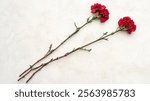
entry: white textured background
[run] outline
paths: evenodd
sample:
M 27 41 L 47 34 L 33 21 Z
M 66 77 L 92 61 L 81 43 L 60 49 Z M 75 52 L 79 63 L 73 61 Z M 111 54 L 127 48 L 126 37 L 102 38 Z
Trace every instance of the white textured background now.
M 106 31 L 110 32 L 114 31 L 117 27 L 117 23 L 120 18 L 128 15 L 134 20 L 137 26 L 136 32 L 129 36 L 126 32 L 121 32 L 109 38 L 109 41 L 102 41 L 88 47 L 93 49 L 90 53 L 82 51 L 79 51 L 61 60 L 54 62 L 47 66 L 34 77 L 30 83 L 150 83 L 150 16 L 150 0 L 0 0 L 0 83 L 17 83 L 18 75 L 24 70 L 31 64 L 44 55 L 47 50 L 51 42 L 55 48 L 64 38 L 65 38 L 72 32 L 75 30 L 73 23 L 75 22 L 79 25 L 83 24 L 90 15 L 90 6 L 95 3 L 101 3 L 107 6 L 110 12 L 110 19 L 106 23 L 102 24 L 98 21 L 95 21 L 88 25 L 84 28 L 76 35 L 71 39 L 62 47 L 50 57 L 48 59 L 62 54 L 76 47 L 84 44 L 97 38 L 101 33 Z M 24 83 L 26 79 L 25 79 L 18 83 Z

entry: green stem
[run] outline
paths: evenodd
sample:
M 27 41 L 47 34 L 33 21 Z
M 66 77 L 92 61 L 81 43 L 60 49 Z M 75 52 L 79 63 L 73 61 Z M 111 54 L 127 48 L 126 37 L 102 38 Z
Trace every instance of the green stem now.
M 107 32 L 103 34 L 100 38 L 97 39 L 82 46 L 72 50 L 73 51 L 67 52 L 67 53 L 63 55 L 50 60 L 51 61 L 49 61 L 45 63 L 43 63 L 41 67 L 36 67 L 31 70 L 36 70 L 30 77 L 26 82 L 27 84 L 34 76 L 34 75 L 44 68 L 44 67 L 50 63 L 54 62 L 55 61 L 63 58 L 66 57 L 71 54 L 79 50 L 83 49 L 88 46 L 93 44 L 101 40 L 107 40 L 107 37 L 111 36 L 120 31 L 124 30 L 124 28 L 119 28 L 119 29 L 114 32 L 113 32 L 109 34 L 107 34 Z
M 50 50 L 41 58 L 34 63 L 35 64 L 29 65 L 31 66 L 19 75 L 20 78 L 17 80 L 19 81 L 23 78 L 29 73 L 31 73 L 29 72 L 33 70 L 32 69 L 36 64 L 40 62 L 51 54 L 55 51 L 67 41 L 76 34 L 85 26 L 90 23 L 94 20 L 98 18 L 98 17 L 93 16 L 90 20 L 90 16 L 87 20 L 86 23 L 84 23 L 81 27 L 77 27 L 75 23 L 76 30 L 71 34 L 63 41 L 54 49 L 51 50 L 52 45 L 50 45 Z

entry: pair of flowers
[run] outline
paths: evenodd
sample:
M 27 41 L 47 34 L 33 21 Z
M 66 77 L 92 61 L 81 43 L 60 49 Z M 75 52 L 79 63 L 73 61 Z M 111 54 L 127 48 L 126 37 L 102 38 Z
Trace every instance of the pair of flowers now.
M 93 21 L 97 19 L 100 19 L 100 22 L 104 23 L 105 22 L 109 19 L 109 12 L 107 8 L 105 8 L 107 7 L 98 3 L 97 3 L 91 6 L 91 12 L 93 15 L 93 16 L 88 18 L 86 22 L 81 26 L 79 27 L 75 24 L 77 23 L 74 23 L 76 28 L 76 30 L 63 41 L 55 48 L 52 47 L 52 43 L 49 48 L 49 49 L 43 57 L 38 60 L 23 72 L 19 75 L 19 77 L 18 81 L 19 81 L 24 78 L 31 73 L 33 74 L 27 79 L 26 83 L 28 83 L 34 76 L 36 74 L 46 66 L 51 63 L 58 60 L 68 56 L 69 55 L 75 53 L 77 51 L 82 50 L 90 52 L 92 50 L 90 49 L 86 49 L 86 47 L 97 42 L 101 40 L 107 40 L 108 37 L 115 34 L 116 33 L 120 31 L 126 31 L 130 34 L 136 30 L 136 26 L 134 22 L 131 18 L 127 16 L 122 18 L 118 21 L 118 25 L 119 27 L 113 32 L 109 34 L 108 33 L 108 32 L 102 34 L 102 36 L 101 36 L 95 40 L 92 41 L 79 47 L 75 48 L 71 51 L 67 52 L 63 55 L 59 56 L 55 58 L 52 58 L 48 61 L 39 65 L 37 64 L 39 63 L 50 55 L 54 52 L 61 46 L 66 42 L 72 37 L 76 34 L 85 26 Z
M 109 18 L 109 13 L 108 8 L 107 10 L 105 5 L 102 5 L 98 3 L 97 3 L 91 6 L 91 13 L 92 13 L 98 17 L 100 18 L 100 20 L 102 23 L 108 20 Z M 122 18 L 118 21 L 118 24 L 120 28 L 124 28 L 124 30 L 128 31 L 129 35 L 130 34 L 136 30 L 136 26 L 134 22 L 130 17 L 127 16 Z

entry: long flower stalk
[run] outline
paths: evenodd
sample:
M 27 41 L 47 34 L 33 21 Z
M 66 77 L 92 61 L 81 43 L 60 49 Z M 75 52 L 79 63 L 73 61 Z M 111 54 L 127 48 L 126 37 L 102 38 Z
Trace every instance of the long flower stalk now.
M 52 44 L 51 44 L 47 53 L 41 58 L 34 63 L 35 64 L 30 65 L 30 67 L 20 74 L 19 77 L 25 77 L 23 75 L 29 71 L 32 70 L 33 67 L 44 59 L 50 55 L 54 52 L 67 41 L 81 30 L 82 28 L 96 19 L 100 17 L 94 16 L 90 19 L 90 18 L 91 17 L 87 18 L 86 24 L 85 22 L 81 27 L 77 27 L 76 23 L 74 23 L 74 24 L 76 28 L 76 30 L 71 34 L 56 47 L 57 48 L 52 49 Z M 18 81 L 19 81 L 19 80 L 18 79 Z
M 24 76 L 25 75 L 32 70 L 33 67 L 43 60 L 50 55 L 55 51 L 67 41 L 76 34 L 85 26 L 93 21 L 97 19 L 100 19 L 100 23 L 101 21 L 102 23 L 108 20 L 109 18 L 109 12 L 106 8 L 106 6 L 102 5 L 97 3 L 97 4 L 92 5 L 91 8 L 91 13 L 94 15 L 91 17 L 87 18 L 86 24 L 85 22 L 81 27 L 78 27 L 75 22 L 74 24 L 76 28 L 76 30 L 71 34 L 63 41 L 59 44 L 56 48 L 52 49 L 52 44 L 51 44 L 47 53 L 41 58 L 34 63 L 35 64 L 29 65 L 31 66 L 19 75 L 20 78 L 23 78 Z M 20 80 L 22 79 L 18 79 L 18 81 Z
M 44 63 L 38 66 L 33 68 L 23 76 L 18 79 L 21 80 L 22 79 L 30 73 L 30 72 L 35 70 L 35 72 L 33 72 L 33 73 L 28 79 L 26 82 L 27 83 L 33 78 L 36 73 L 37 73 L 46 66 L 51 63 L 55 61 L 63 58 L 66 57 L 71 54 L 75 53 L 77 51 L 82 50 L 89 51 L 92 49 L 89 50 L 84 48 L 86 47 L 97 42 L 101 40 L 108 40 L 107 37 L 111 36 L 120 31 L 125 30 L 125 28 L 118 28 L 116 31 L 109 34 L 106 32 L 107 33 L 103 33 L 103 35 L 97 39 L 84 45 L 74 49 L 72 51 L 68 52 L 61 56 L 57 57 L 53 59 L 53 58 L 47 62 Z

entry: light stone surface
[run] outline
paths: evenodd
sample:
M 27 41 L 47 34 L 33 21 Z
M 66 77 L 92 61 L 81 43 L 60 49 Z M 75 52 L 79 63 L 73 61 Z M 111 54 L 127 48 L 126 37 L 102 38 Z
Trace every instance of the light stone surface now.
M 71 50 L 76 47 L 84 44 L 95 39 L 103 33 L 107 31 L 110 32 L 114 31 L 117 27 L 117 23 L 120 18 L 128 15 L 134 20 L 137 26 L 137 30 L 131 36 L 124 32 L 121 32 L 109 38 L 109 41 L 102 41 L 88 47 L 86 48 L 92 48 L 92 52 L 79 51 L 61 60 L 52 63 L 47 66 L 34 77 L 30 83 L 91 83 L 150 83 L 150 15 L 150 0 L 0 0 L 0 83 L 13 83 L 17 84 L 24 83 L 27 78 L 21 81 L 22 82 L 17 82 L 18 76 L 21 72 L 27 68 L 34 62 L 46 53 L 50 44 L 52 43 L 54 48 L 65 38 L 72 32 L 76 29 L 73 24 L 75 21 L 78 25 L 82 25 L 91 14 L 90 11 L 90 6 L 95 3 L 101 3 L 107 6 L 110 12 L 110 18 L 107 22 L 102 24 L 98 21 L 95 21 L 88 25 L 84 28 L 51 56 L 44 61 L 46 61 L 52 58 L 63 54 L 66 52 Z

